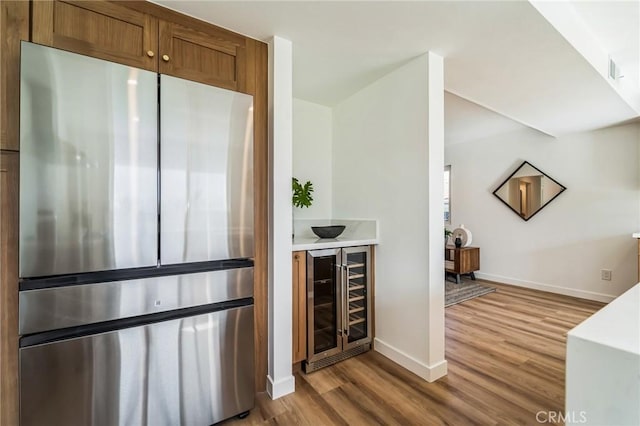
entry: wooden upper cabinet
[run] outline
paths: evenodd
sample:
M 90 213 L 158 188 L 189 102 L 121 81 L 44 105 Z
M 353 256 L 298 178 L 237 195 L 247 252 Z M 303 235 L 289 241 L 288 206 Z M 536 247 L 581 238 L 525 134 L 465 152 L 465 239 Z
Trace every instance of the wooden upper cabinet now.
M 167 10 L 147 2 L 89 1 L 55 0 L 55 1 L 32 1 L 32 41 L 41 44 L 144 69 L 245 93 L 254 94 L 256 80 L 255 67 L 258 42 L 227 30 Z
M 184 27 L 176 23 L 160 21 L 159 26 L 160 41 L 159 60 L 159 72 L 165 74 L 237 91 L 246 92 L 246 71 L 247 41 L 245 37 L 212 27 L 205 32 L 198 30 Z
M 17 1 L 0 1 L 0 149 L 18 151 L 20 146 L 19 139 L 20 83 L 20 46 L 21 40 L 29 40 L 29 3 Z M 0 323 L 2 317 L 0 309 Z M 5 424 L 1 422 L 2 418 L 0 416 L 0 424 Z
M 152 71 L 157 71 L 158 35 L 158 19 L 152 16 L 126 7 L 115 2 L 93 1 L 32 1 L 32 38 L 33 42 Z

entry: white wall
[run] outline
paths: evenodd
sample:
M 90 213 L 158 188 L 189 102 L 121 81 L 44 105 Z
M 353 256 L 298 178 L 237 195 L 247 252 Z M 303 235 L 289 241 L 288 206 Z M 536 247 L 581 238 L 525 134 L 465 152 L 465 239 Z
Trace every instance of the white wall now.
M 442 220 L 443 214 L 443 77 L 442 58 L 432 54 L 426 54 L 390 73 L 336 106 L 333 112 L 333 216 L 347 218 L 371 217 L 379 220 L 380 243 L 376 250 L 376 297 L 375 301 L 376 331 L 375 349 L 427 380 L 434 380 L 447 373 L 444 358 L 444 321 Z M 436 245 L 429 245 L 431 232 L 437 232 Z M 430 202 L 432 197 L 437 199 L 436 205 Z M 431 177 L 429 171 L 438 170 Z M 436 222 L 436 230 L 429 229 Z
M 473 245 L 481 247 L 481 266 L 479 276 L 486 279 L 602 301 L 610 301 L 637 282 L 637 241 L 631 238 L 631 233 L 640 231 L 640 204 L 639 164 L 640 124 L 632 124 L 606 129 L 569 135 L 556 139 L 526 128 L 509 133 L 475 141 L 447 146 L 445 150 L 445 162 L 451 165 L 452 226 L 464 223 L 473 233 Z M 524 159 L 566 186 L 567 190 L 526 223 L 491 194 L 497 187 Z M 601 281 L 599 269 L 612 269 L 612 281 Z
M 268 286 L 268 364 L 267 391 L 274 400 L 295 390 L 295 382 L 291 371 L 292 359 L 292 263 L 291 259 L 292 243 L 291 239 L 292 225 L 291 192 L 292 152 L 292 42 L 276 36 L 269 41 L 269 190 L 269 238 L 268 247 L 269 263 Z
M 332 212 L 332 109 L 328 107 L 299 99 L 293 99 L 293 176 L 298 178 L 301 184 L 309 180 L 313 183 L 314 189 L 312 206 L 308 208 L 294 208 L 294 219 L 330 219 Z

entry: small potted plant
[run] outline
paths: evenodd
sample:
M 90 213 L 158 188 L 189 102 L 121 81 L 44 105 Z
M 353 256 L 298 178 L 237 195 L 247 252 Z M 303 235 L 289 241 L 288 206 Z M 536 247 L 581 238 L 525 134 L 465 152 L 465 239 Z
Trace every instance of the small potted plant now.
M 453 233 L 454 232 L 446 228 L 444 228 L 444 233 L 445 245 L 446 247 L 449 238 Z
M 293 190 L 292 200 L 293 206 L 301 208 L 304 207 L 311 207 L 313 200 L 312 194 L 314 190 L 313 185 L 309 180 L 303 185 L 299 182 L 297 178 L 293 177 L 292 180 L 292 192 Z
M 313 185 L 309 180 L 304 184 L 300 183 L 297 178 L 293 177 L 292 180 L 292 203 L 294 207 L 303 208 L 307 208 L 311 206 L 313 202 L 313 198 L 312 194 L 314 190 Z M 294 231 L 292 225 L 292 239 L 294 236 Z

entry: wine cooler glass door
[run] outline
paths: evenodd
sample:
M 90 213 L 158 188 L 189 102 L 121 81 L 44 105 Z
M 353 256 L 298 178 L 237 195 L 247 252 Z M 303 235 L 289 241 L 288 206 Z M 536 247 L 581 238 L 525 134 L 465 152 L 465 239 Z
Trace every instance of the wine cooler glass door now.
M 341 351 L 342 345 L 340 338 L 342 325 L 341 292 L 341 279 L 338 248 L 337 249 L 321 250 L 308 251 L 307 263 L 308 267 L 307 285 L 308 337 L 308 351 L 309 357 L 308 362 L 313 362 Z
M 345 292 L 344 333 L 344 349 L 363 344 L 371 340 L 371 336 L 370 311 L 371 307 L 370 294 L 370 251 L 368 247 L 343 248 L 343 257 L 342 261 L 345 268 L 344 283 Z

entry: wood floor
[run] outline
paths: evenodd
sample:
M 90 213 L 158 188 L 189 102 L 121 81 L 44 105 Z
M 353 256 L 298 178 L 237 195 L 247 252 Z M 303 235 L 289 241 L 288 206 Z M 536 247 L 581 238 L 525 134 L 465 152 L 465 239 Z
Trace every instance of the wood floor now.
M 602 307 L 601 303 L 508 286 L 496 285 L 497 291 L 446 309 L 446 358 L 448 362 L 448 375 L 434 383 L 426 382 L 373 351 L 310 374 L 296 373 L 296 392 L 272 402 L 265 393 L 258 396 L 255 408 L 245 420 L 228 420 L 224 425 L 374 425 L 378 424 L 401 425 L 472 425 L 537 425 L 536 413 L 540 411 L 563 411 L 564 403 L 565 348 L 566 332 Z

